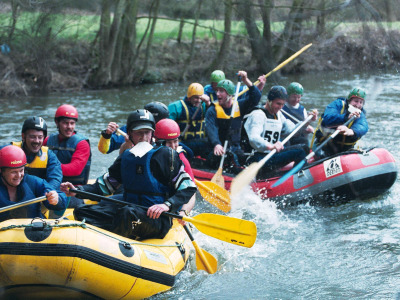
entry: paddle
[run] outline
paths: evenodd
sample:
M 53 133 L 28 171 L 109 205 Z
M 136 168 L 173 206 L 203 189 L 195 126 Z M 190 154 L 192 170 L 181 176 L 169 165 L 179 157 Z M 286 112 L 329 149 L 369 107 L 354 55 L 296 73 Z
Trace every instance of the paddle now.
M 202 197 L 207 201 L 219 209 L 225 212 L 229 212 L 231 208 L 231 204 L 229 192 L 215 183 L 210 181 L 199 181 L 195 179 L 196 184 Z
M 265 163 L 276 153 L 276 149 L 274 149 L 259 162 L 255 162 L 250 165 L 235 177 L 232 182 L 231 187 L 231 195 L 236 195 L 240 193 L 243 188 L 251 183 L 251 182 L 256 176 L 258 172 Z M 310 115 L 287 136 L 282 142 L 283 145 L 288 141 L 305 125 L 314 117 Z
M 312 43 L 310 43 L 291 56 L 267 74 L 263 76 L 266 78 L 269 77 L 271 74 L 277 71 L 294 59 L 310 47 L 312 46 Z M 240 92 L 238 96 L 240 96 L 249 90 L 249 88 L 245 88 Z M 253 83 L 253 85 L 257 85 L 260 81 L 258 79 L 257 81 Z
M 296 124 L 301 122 L 301 121 L 291 114 L 282 109 L 280 111 L 284 114 L 290 118 L 294 121 L 296 122 Z
M 331 140 L 337 136 L 341 130 L 337 130 L 333 133 L 320 144 L 314 151 L 309 154 L 300 162 L 294 167 L 284 175 L 276 182 L 272 185 L 272 187 L 276 187 L 280 185 L 286 181 L 289 177 L 301 170 L 305 163 L 311 158 L 324 146 Z M 347 121 L 342 125 L 346 126 L 352 122 L 356 117 L 357 116 L 354 116 Z
M 205 213 L 192 217 L 181 216 L 177 214 L 166 212 L 164 212 L 163 215 L 174 218 L 180 219 L 191 223 L 196 226 L 197 229 L 205 234 L 220 240 L 240 246 L 251 248 L 256 240 L 257 230 L 255 223 L 250 221 L 215 214 Z M 123 201 L 109 197 L 106 197 L 83 191 L 72 189 L 70 191 L 84 196 L 90 198 L 99 199 L 125 205 L 130 205 L 143 208 L 147 210 L 149 208 L 146 207 Z
M 218 170 L 217 171 L 214 175 L 211 180 L 211 182 L 215 183 L 224 188 L 225 187 L 225 183 L 224 178 L 222 174 L 223 170 L 223 165 L 227 148 L 228 144 L 228 139 L 226 139 L 224 143 L 223 152 Z M 233 103 L 230 117 L 230 121 L 232 121 L 236 108 L 239 90 L 241 82 L 241 78 L 239 75 L 239 79 L 237 84 Z
M 204 199 L 213 205 L 225 212 L 229 212 L 231 208 L 229 192 L 225 189 L 217 184 L 212 182 L 202 182 L 195 180 L 196 185 L 197 184 L 200 193 Z M 127 134 L 118 128 L 117 131 L 120 135 L 127 136 Z
M 33 199 L 21 202 L 4 207 L 0 209 L 0 213 L 15 209 L 26 206 L 32 204 L 45 201 L 46 200 L 47 200 L 46 196 L 43 196 Z
M 210 274 L 214 274 L 217 270 L 217 265 L 218 263 L 215 257 L 203 249 L 200 248 L 197 243 L 194 239 L 192 234 L 188 228 L 187 225 L 182 226 L 185 230 L 190 239 L 191 240 L 196 252 L 196 266 L 198 270 L 204 270 Z

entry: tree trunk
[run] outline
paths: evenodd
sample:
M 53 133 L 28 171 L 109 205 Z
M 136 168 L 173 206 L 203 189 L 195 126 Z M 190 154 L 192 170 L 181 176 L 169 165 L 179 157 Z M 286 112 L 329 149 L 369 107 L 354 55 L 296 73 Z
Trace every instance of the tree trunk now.
M 16 26 L 18 16 L 18 12 L 19 6 L 20 6 L 18 2 L 14 0 L 11 1 L 12 16 L 11 20 L 10 29 L 8 36 L 8 41 L 6 42 L 10 43 L 13 37 L 13 36 Z
M 125 6 L 126 0 L 119 0 L 115 1 L 115 10 L 112 24 L 110 21 L 110 10 L 113 0 L 103 0 L 102 5 L 102 9 L 100 29 L 99 57 L 98 68 L 95 72 L 89 79 L 89 84 L 96 86 L 106 86 L 114 83 L 113 81 L 111 68 L 113 64 L 117 38 L 119 34 L 121 19 Z
M 222 42 L 218 53 L 215 59 L 213 60 L 208 69 L 208 73 L 212 72 L 216 69 L 224 69 L 227 59 L 227 55 L 225 55 L 229 52 L 231 37 L 231 31 L 232 9 L 233 7 L 232 0 L 227 0 L 223 2 L 225 3 L 224 21 L 224 34 Z
M 194 51 L 196 39 L 196 33 L 200 11 L 202 3 L 202 0 L 198 0 L 198 5 L 196 10 L 195 11 L 195 22 L 192 33 L 192 40 L 188 58 L 187 58 L 185 63 L 184 66 L 184 70 L 183 70 L 181 79 L 185 81 L 187 76 L 188 71 L 190 66 L 192 66 L 191 62 L 194 55 Z
M 319 8 L 322 13 L 318 16 L 317 15 L 316 30 L 317 35 L 322 35 L 325 31 L 326 26 L 325 17 L 325 12 L 324 14 L 325 8 L 325 1 L 324 0 L 320 1 Z
M 147 71 L 149 61 L 151 52 L 152 41 L 158 16 L 158 12 L 160 1 L 161 0 L 155 0 L 153 17 L 152 18 L 152 23 L 150 33 L 148 37 L 146 49 L 145 53 L 145 57 L 143 67 L 140 74 L 139 78 L 141 81 Z
M 184 18 L 182 17 L 181 17 L 179 26 L 179 30 L 177 38 L 177 42 L 180 43 L 181 43 L 183 28 L 185 24 L 184 22 Z
M 256 59 L 258 71 L 264 73 L 269 70 L 271 66 L 274 62 L 273 60 L 272 45 L 270 40 L 268 40 L 268 37 L 272 36 L 270 24 L 270 11 L 273 4 L 273 0 L 265 0 L 262 8 L 262 12 L 264 27 L 264 31 L 262 35 L 261 34 L 256 23 L 252 6 L 252 2 L 250 1 L 242 6 L 243 7 L 242 11 L 243 11 L 245 25 L 247 30 L 252 51 L 252 56 Z

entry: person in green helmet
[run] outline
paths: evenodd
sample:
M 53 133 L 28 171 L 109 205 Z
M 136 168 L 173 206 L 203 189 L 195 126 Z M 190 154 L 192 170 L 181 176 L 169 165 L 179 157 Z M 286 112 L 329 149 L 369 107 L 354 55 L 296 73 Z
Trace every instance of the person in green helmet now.
M 244 158 L 244 154 L 240 146 L 240 132 L 243 116 L 259 103 L 261 96 L 261 92 L 253 84 L 247 76 L 246 71 L 239 71 L 238 74 L 249 89 L 249 97 L 246 99 L 238 100 L 235 104 L 235 111 L 231 119 L 231 113 L 234 105 L 235 85 L 229 80 L 221 80 L 217 86 L 217 102 L 207 110 L 205 118 L 205 126 L 207 138 L 212 149 L 210 154 L 207 158 L 210 166 L 214 167 L 219 163 L 221 156 L 225 154 L 224 149 L 224 142 L 228 140 L 228 149 L 233 158 L 236 167 L 240 167 Z M 229 164 L 229 160 L 226 162 Z
M 204 88 L 204 93 L 209 96 L 212 103 L 216 102 L 217 100 L 217 84 L 222 80 L 226 80 L 225 75 L 223 71 L 219 70 L 216 70 L 211 73 L 210 80 L 211 84 L 206 85 Z M 258 77 L 259 82 L 256 86 L 259 90 L 261 93 L 266 83 L 266 77 L 262 75 Z M 248 99 L 249 95 L 249 93 L 244 93 L 244 94 L 240 96 L 239 100 L 246 99 Z M 246 88 L 245 86 L 241 86 L 239 92 Z
M 327 106 L 320 120 L 316 133 L 316 148 L 321 143 L 332 133 L 337 130 L 341 132 L 333 139 L 325 145 L 320 153 L 316 156 L 323 157 L 332 155 L 352 149 L 357 141 L 368 132 L 368 125 L 364 108 L 366 93 L 362 88 L 356 87 L 351 90 L 347 98 L 338 98 Z M 342 125 L 352 117 L 354 116 L 357 118 L 347 126 Z
M 307 118 L 308 114 L 306 109 L 300 102 L 304 92 L 304 88 L 299 82 L 293 82 L 288 85 L 287 91 L 288 97 L 282 109 L 282 113 L 295 124 L 303 121 Z M 304 144 L 309 147 L 308 134 L 314 133 L 314 128 L 309 124 L 300 134 L 295 136 L 291 138 L 287 145 L 287 146 L 291 145 Z M 317 115 L 318 112 L 315 110 Z

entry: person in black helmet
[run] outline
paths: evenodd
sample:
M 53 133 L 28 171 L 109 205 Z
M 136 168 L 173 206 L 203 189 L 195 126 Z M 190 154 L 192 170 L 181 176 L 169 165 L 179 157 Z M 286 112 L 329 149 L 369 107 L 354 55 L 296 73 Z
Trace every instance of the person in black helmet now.
M 120 135 L 116 132 L 118 128 L 122 131 L 126 133 L 127 132 L 126 125 L 119 128 L 118 124 L 114 122 L 110 122 L 105 130 L 102 131 L 98 146 L 99 151 L 104 154 L 108 154 L 116 150 L 120 149 L 121 145 L 125 143 L 125 139 L 124 136 Z M 158 101 L 154 101 L 145 105 L 144 108 L 145 109 L 152 113 L 156 123 L 160 120 L 169 117 L 169 112 L 168 107 L 164 104 Z
M 155 119 L 149 111 L 142 109 L 138 109 L 130 114 L 127 121 L 127 132 L 131 141 L 134 146 L 124 151 L 115 161 L 109 169 L 109 176 L 123 186 L 124 191 L 123 195 L 113 196 L 121 198 L 125 201 L 147 207 L 147 210 L 136 206 L 124 206 L 107 203 L 100 203 L 100 205 L 84 206 L 75 209 L 74 214 L 76 219 L 81 220 L 85 219 L 89 223 L 127 237 L 136 239 L 163 238 L 172 226 L 170 218 L 163 216 L 162 212 L 178 212 L 182 206 L 188 202 L 197 190 L 196 186 L 184 169 L 183 164 L 177 152 L 169 147 L 161 146 L 153 147 L 151 141 L 155 126 Z M 68 192 L 67 188 L 73 188 L 65 183 L 62 190 Z
M 47 146 L 43 146 L 43 142 L 47 135 L 47 125 L 44 119 L 40 117 L 34 116 L 26 119 L 23 124 L 21 133 L 22 141 L 16 142 L 12 142 L 10 143 L 23 149 L 27 159 L 27 164 L 25 167 L 25 171 L 27 174 L 34 175 L 47 181 L 54 189 L 58 190 L 62 181 L 63 176 L 62 173 L 61 164 L 57 157 Z
M 276 153 L 265 163 L 259 175 L 264 176 L 270 172 L 284 166 L 293 161 L 296 163 L 300 162 L 307 155 L 305 149 L 300 146 L 290 146 L 285 148 L 280 141 L 281 135 L 289 133 L 295 129 L 295 124 L 284 117 L 281 111 L 288 97 L 286 89 L 282 86 L 273 86 L 268 93 L 268 100 L 263 108 L 259 108 L 255 109 L 244 118 L 241 141 L 245 152 L 252 152 L 246 162 L 250 163 L 259 161 L 271 151 L 275 149 Z M 313 121 L 316 120 L 318 112 L 313 110 Z

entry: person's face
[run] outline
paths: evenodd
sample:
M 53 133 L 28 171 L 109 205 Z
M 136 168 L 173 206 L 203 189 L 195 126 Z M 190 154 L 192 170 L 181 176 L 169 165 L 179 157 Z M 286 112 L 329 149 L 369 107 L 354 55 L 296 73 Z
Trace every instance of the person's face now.
M 292 106 L 294 106 L 298 104 L 299 102 L 300 104 L 301 96 L 302 95 L 296 94 L 291 94 L 288 99 L 288 103 Z
M 214 91 L 218 90 L 217 89 L 217 87 L 218 83 L 216 82 L 211 82 L 211 86 Z
M 166 146 L 171 148 L 175 150 L 177 150 L 177 149 L 179 145 L 179 139 L 177 138 L 178 139 L 168 140 L 167 140 L 165 144 Z
M 218 87 L 217 90 L 217 94 L 218 102 L 221 106 L 226 107 L 229 102 L 229 98 L 230 98 L 228 93 L 227 93 L 225 89 Z
M 56 120 L 56 124 L 59 130 L 59 133 L 66 138 L 70 138 L 74 133 L 75 129 L 76 121 L 77 120 L 73 119 L 64 118 L 57 122 Z
M 349 104 L 361 110 L 362 109 L 364 104 L 364 100 L 362 98 L 356 97 L 352 97 L 350 100 Z
M 37 130 L 33 129 L 29 129 L 24 133 L 22 133 L 22 142 L 23 140 L 25 151 L 26 149 L 28 153 L 38 153 L 43 143 L 44 137 L 44 132 L 42 131 Z
M 191 97 L 190 96 L 189 101 L 191 104 L 192 105 L 196 107 L 198 107 L 200 105 L 201 101 L 201 100 L 200 96 L 196 95 L 195 95 Z
M 1 169 L 2 179 L 4 181 L 9 185 L 15 187 L 17 187 L 21 182 L 24 176 L 24 167 L 20 167 L 18 168 L 3 168 Z
M 131 130 L 130 133 L 130 138 L 134 145 L 135 145 L 141 142 L 146 142 L 151 143 L 152 137 L 152 130 L 148 129 L 141 129 L 137 130 Z
M 266 106 L 266 108 L 270 113 L 275 114 L 276 114 L 283 108 L 285 101 L 284 99 L 275 99 L 271 101 L 267 101 Z

